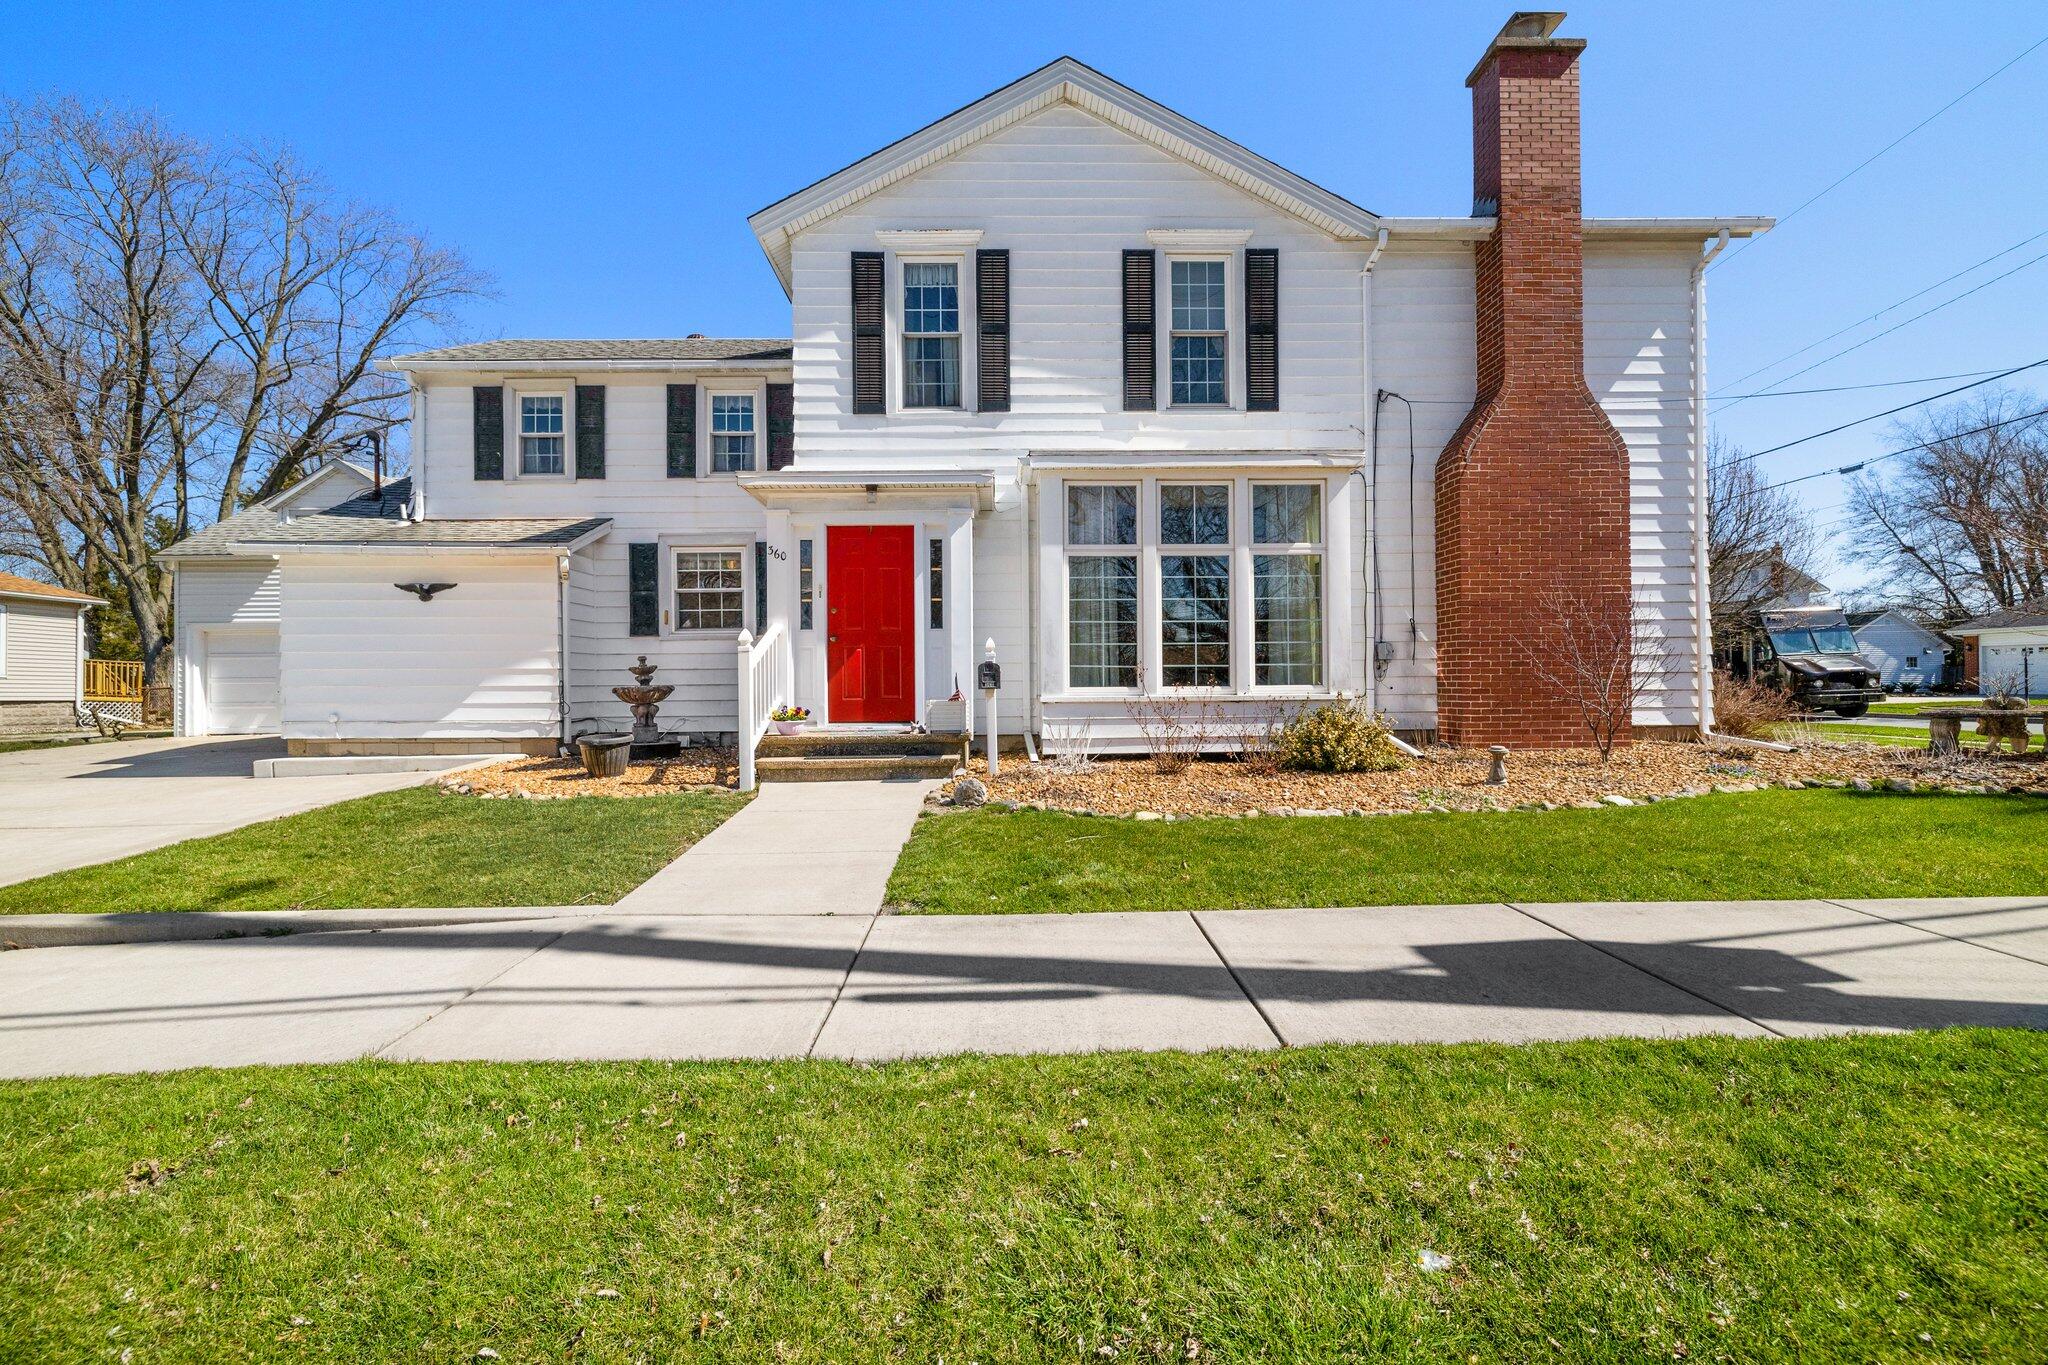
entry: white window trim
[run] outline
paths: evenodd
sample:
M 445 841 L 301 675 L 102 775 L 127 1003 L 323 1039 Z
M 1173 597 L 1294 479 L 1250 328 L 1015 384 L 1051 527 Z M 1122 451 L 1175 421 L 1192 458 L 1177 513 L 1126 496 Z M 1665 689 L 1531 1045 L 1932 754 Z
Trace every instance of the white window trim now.
M 1334 615 L 1339 564 L 1333 535 L 1337 500 L 1344 496 L 1344 478 L 1247 473 L 1220 474 L 1190 469 L 1157 473 L 1059 479 L 1056 496 L 1043 515 L 1059 514 L 1059 532 L 1041 543 L 1058 556 L 1056 618 L 1045 623 L 1056 634 L 1057 650 L 1048 654 L 1046 701 L 1155 697 L 1194 700 L 1308 699 L 1334 695 L 1341 631 Z M 1227 554 L 1231 560 L 1230 685 L 1223 688 L 1168 686 L 1163 682 L 1163 603 L 1162 554 Z M 1138 686 L 1129 688 L 1074 686 L 1072 679 L 1069 563 L 1076 556 L 1133 555 L 1137 560 L 1138 612 Z M 1256 682 L 1254 568 L 1255 555 L 1320 555 L 1321 654 L 1316 684 L 1264 684 Z M 1168 546 L 1159 540 L 1160 486 L 1167 484 L 1225 485 L 1231 488 L 1231 539 L 1228 546 Z M 1133 485 L 1138 489 L 1137 543 L 1126 546 L 1069 545 L 1066 538 L 1067 490 L 1075 487 Z M 1253 485 L 1300 486 L 1315 490 L 1321 541 L 1261 544 L 1252 540 L 1251 498 Z
M 503 475 L 506 482 L 573 483 L 576 479 L 575 381 L 571 379 L 535 379 L 505 385 L 506 407 L 504 423 L 509 439 L 505 454 Z M 522 470 L 523 456 L 520 414 L 523 399 L 529 397 L 559 397 L 563 404 L 563 469 L 561 473 L 527 473 Z
M 766 471 L 765 382 L 752 380 L 705 380 L 698 384 L 697 444 L 696 459 L 699 479 L 736 480 L 736 471 L 715 471 L 712 417 L 714 396 L 750 396 L 753 402 L 754 422 L 754 462 L 749 474 Z
M 742 628 L 757 633 L 760 625 L 755 619 L 755 601 L 753 537 L 723 533 L 705 537 L 683 535 L 661 538 L 661 637 L 682 640 L 732 640 Z M 677 581 L 676 560 L 679 553 L 737 553 L 741 566 L 741 627 L 713 627 L 682 629 L 675 625 Z
M 977 411 L 978 395 L 975 388 L 977 303 L 971 253 L 963 251 L 937 251 L 890 252 L 885 262 L 885 378 L 887 415 L 915 420 L 928 416 L 951 420 Z M 905 401 L 908 372 L 905 350 L 904 265 L 915 263 L 952 264 L 956 269 L 959 305 L 960 367 L 959 404 L 946 406 L 908 406 Z
M 1158 388 L 1161 395 L 1160 410 L 1191 413 L 1241 411 L 1245 385 L 1242 370 L 1242 340 L 1244 324 L 1240 282 L 1241 252 L 1208 250 L 1175 250 L 1162 253 L 1162 273 L 1155 290 L 1155 338 Z M 1218 261 L 1224 265 L 1223 286 L 1225 305 L 1224 357 L 1225 361 L 1225 401 L 1220 404 L 1183 404 L 1174 402 L 1171 365 L 1173 336 L 1172 295 L 1172 268 L 1175 261 Z

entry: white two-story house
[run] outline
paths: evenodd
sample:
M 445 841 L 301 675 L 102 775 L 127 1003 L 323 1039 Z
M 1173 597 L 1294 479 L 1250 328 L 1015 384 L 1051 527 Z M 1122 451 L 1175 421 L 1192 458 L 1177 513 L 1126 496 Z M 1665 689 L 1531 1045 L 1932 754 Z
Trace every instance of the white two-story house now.
M 1583 219 L 1579 208 L 1578 41 L 1554 36 L 1557 15 L 1517 15 L 1474 69 L 1475 204 L 1452 217 L 1383 217 L 1069 59 L 1061 59 L 764 208 L 748 220 L 791 307 L 790 339 L 498 341 L 396 357 L 385 366 L 412 386 L 411 478 L 330 506 L 254 509 L 178 549 L 184 729 L 220 729 L 196 655 L 218 612 L 275 640 L 275 725 L 298 752 L 552 749 L 575 734 L 629 723 L 612 690 L 642 654 L 676 690 L 661 709 L 665 728 L 752 739 L 771 704 L 801 704 L 822 724 L 986 728 L 975 668 L 994 641 L 1002 734 L 1108 750 L 1143 745 L 1138 713 L 1161 699 L 1202 703 L 1216 726 L 1255 725 L 1276 708 L 1356 693 L 1406 731 L 1460 742 L 1583 743 L 1566 700 L 1546 695 L 1515 643 L 1546 593 L 1565 588 L 1641 618 L 1666 665 L 1634 717 L 1642 731 L 1696 731 L 1707 718 L 1702 262 L 1765 219 Z

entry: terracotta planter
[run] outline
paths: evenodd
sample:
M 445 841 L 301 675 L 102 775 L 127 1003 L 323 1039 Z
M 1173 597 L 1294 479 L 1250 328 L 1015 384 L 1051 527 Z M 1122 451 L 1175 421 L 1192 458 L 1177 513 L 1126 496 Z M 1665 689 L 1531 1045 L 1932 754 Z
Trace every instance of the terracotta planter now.
M 630 733 L 593 733 L 579 737 L 577 743 L 580 757 L 587 774 L 593 778 L 615 778 L 623 776 L 626 772 L 632 740 Z

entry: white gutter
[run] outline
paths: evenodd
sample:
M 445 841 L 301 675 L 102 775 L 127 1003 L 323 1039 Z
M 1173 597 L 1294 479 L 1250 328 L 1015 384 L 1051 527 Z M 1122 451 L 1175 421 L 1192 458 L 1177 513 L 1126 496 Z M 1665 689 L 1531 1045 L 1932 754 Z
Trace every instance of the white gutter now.
M 1377 549 L 1377 447 L 1378 407 L 1372 362 L 1372 312 L 1374 269 L 1390 237 L 1389 229 L 1382 226 L 1361 270 L 1361 396 L 1368 446 L 1364 514 L 1367 545 L 1365 588 L 1364 695 L 1367 712 L 1378 713 L 1378 640 Z
M 601 359 L 595 358 L 414 360 L 403 356 L 377 361 L 375 368 L 384 373 L 431 374 L 464 373 L 487 375 L 504 373 L 517 374 L 562 375 L 596 373 L 693 372 L 704 371 L 787 376 L 792 372 L 792 360 Z
M 1698 735 L 1701 743 L 1719 742 L 1792 753 L 1794 747 L 1767 741 L 1717 735 L 1712 728 L 1713 655 L 1709 555 L 1709 529 L 1710 479 L 1704 393 L 1706 310 L 1703 278 L 1708 267 L 1729 242 L 1732 233 L 1724 225 L 1694 263 L 1691 274 L 1690 359 L 1690 389 L 1694 491 L 1695 679 Z

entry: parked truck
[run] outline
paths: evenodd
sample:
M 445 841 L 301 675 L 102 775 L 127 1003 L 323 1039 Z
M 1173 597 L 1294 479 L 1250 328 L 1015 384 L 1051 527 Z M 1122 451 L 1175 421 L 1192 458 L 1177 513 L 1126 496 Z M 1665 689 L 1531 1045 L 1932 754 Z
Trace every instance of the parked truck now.
M 1857 718 L 1884 697 L 1877 667 L 1860 655 L 1853 632 L 1841 608 L 1833 606 L 1809 606 L 1758 611 L 1746 648 L 1733 663 L 1737 673 L 1783 690 L 1802 706 L 1812 711 L 1829 711 L 1843 718 Z

